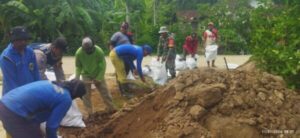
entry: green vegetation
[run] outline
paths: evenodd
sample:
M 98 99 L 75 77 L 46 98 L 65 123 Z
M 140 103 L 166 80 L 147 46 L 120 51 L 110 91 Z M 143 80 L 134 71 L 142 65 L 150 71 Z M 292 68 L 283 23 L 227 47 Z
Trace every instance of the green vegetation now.
M 160 26 L 165 25 L 176 35 L 177 51 L 181 54 L 183 44 L 186 36 L 193 31 L 197 32 L 201 41 L 202 32 L 205 30 L 208 22 L 212 21 L 219 30 L 220 39 L 218 44 L 221 46 L 219 51 L 224 54 L 238 54 L 242 51 L 253 54 L 252 59 L 256 61 L 260 67 L 272 73 L 283 76 L 292 87 L 300 88 L 300 54 L 299 50 L 300 36 L 300 4 L 299 0 L 87 0 L 1 0 L 0 5 L 0 38 L 1 49 L 4 49 L 9 40 L 8 35 L 9 30 L 12 26 L 21 25 L 27 26 L 34 37 L 34 41 L 49 42 L 58 36 L 62 35 L 66 37 L 70 46 L 68 54 L 73 55 L 76 49 L 80 46 L 82 37 L 86 35 L 92 36 L 98 45 L 100 45 L 108 53 L 108 45 L 111 35 L 118 30 L 122 21 L 128 21 L 134 34 L 134 39 L 137 44 L 149 44 L 156 48 L 158 37 L 158 31 Z M 194 16 L 198 17 L 193 21 L 189 18 Z M 250 2 L 259 3 L 251 6 Z
M 260 7 L 254 11 L 251 17 L 251 42 L 250 46 L 252 50 L 253 55 L 253 59 L 258 63 L 260 67 L 274 74 L 282 76 L 287 82 L 291 86 L 295 88 L 300 88 L 300 22 L 300 1 L 296 0 L 287 0 L 285 1 L 281 1 L 277 4 L 267 3 L 266 2 L 264 7 Z

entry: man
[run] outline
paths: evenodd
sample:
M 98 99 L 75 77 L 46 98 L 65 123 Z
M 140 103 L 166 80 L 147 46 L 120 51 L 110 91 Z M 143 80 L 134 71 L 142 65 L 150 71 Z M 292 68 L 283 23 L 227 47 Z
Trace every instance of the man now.
M 18 26 L 16 27 L 15 27 L 11 30 L 10 35 L 11 42 L 5 49 L 2 53 L 0 58 L 0 62 L 3 76 L 3 86 L 2 95 L 4 95 L 13 89 L 31 82 L 37 81 L 41 79 L 39 73 L 35 55 L 32 49 L 26 47 L 28 43 L 28 40 L 32 38 L 31 37 L 24 26 Z
M 114 33 L 112 37 L 111 36 L 110 45 L 110 49 L 112 49 L 119 45 L 126 44 L 133 44 L 133 37 L 131 32 L 128 32 L 129 28 L 129 24 L 127 22 L 123 22 L 121 25 L 120 30 L 119 32 Z
M 194 31 L 192 34 L 186 37 L 185 42 L 183 46 L 183 56 L 182 60 L 186 60 L 186 56 L 189 54 L 191 54 L 192 57 L 196 59 L 195 56 L 195 55 L 197 52 L 198 44 L 198 40 L 197 35 Z
M 116 110 L 113 105 L 112 98 L 107 88 L 106 82 L 104 78 L 105 73 L 106 69 L 106 63 L 104 54 L 103 50 L 99 47 L 93 44 L 92 39 L 88 37 L 84 37 L 82 41 L 82 47 L 81 47 L 77 50 L 75 55 L 76 73 L 76 78 L 79 78 L 80 76 L 81 75 L 85 83 L 87 89 L 87 93 L 84 95 L 83 100 L 84 104 L 87 109 L 88 113 L 92 115 L 93 111 L 91 100 L 91 85 L 93 82 L 102 97 L 103 100 L 107 107 L 107 112 L 112 112 Z
M 144 57 L 152 53 L 152 49 L 150 46 L 146 45 L 140 47 L 136 45 L 126 44 L 125 44 L 117 47 L 112 50 L 111 49 L 110 55 L 109 55 L 116 72 L 117 80 L 119 82 L 120 86 L 119 88 L 120 88 L 121 95 L 127 97 L 127 98 L 131 98 L 132 96 L 128 93 L 126 91 L 126 84 L 127 82 L 126 77 L 126 73 L 124 64 L 126 63 L 126 64 L 130 65 L 130 70 L 131 70 L 136 74 L 138 74 L 142 81 L 145 82 L 145 79 L 142 72 L 142 63 L 143 57 Z M 137 65 L 135 66 L 133 62 L 135 59 Z
M 67 47 L 67 43 L 64 37 L 58 37 L 51 43 L 35 43 L 28 45 L 33 49 L 36 56 L 40 74 L 42 78 L 42 79 L 46 80 L 47 78 L 47 76 L 45 74 L 47 67 L 52 67 L 56 77 L 56 80 L 59 81 L 65 80 L 65 77 L 64 72 L 62 66 L 62 61 L 63 53 L 66 52 Z
M 217 45 L 218 35 L 218 31 L 215 27 L 214 29 L 214 24 L 211 22 L 208 23 L 208 28 L 203 34 L 203 42 L 205 50 L 205 54 L 208 67 L 210 67 L 210 62 L 212 62 L 212 67 L 216 67 L 215 65 L 215 61 L 217 54 L 217 50 L 218 46 Z
M 158 54 L 157 61 L 160 61 L 160 57 L 162 57 L 162 60 L 163 62 L 166 61 L 166 66 L 167 72 L 168 70 L 171 75 L 171 78 L 175 78 L 176 76 L 175 66 L 176 50 L 174 42 L 174 37 L 175 36 L 171 35 L 169 37 L 167 27 L 165 26 L 161 26 L 160 29 L 159 33 L 160 35 L 159 42 L 157 48 L 158 46 Z
M 57 133 L 56 133 L 61 121 L 69 109 L 72 103 L 72 100 L 76 98 L 81 97 L 85 94 L 86 91 L 84 87 L 84 84 L 81 80 L 74 80 L 63 82 L 62 83 L 56 82 L 51 82 L 46 80 L 33 82 L 22 86 L 12 90 L 2 97 L 0 104 L 0 118 L 6 131 L 14 138 L 43 138 L 40 128 L 40 123 L 46 121 L 46 138 L 57 138 Z

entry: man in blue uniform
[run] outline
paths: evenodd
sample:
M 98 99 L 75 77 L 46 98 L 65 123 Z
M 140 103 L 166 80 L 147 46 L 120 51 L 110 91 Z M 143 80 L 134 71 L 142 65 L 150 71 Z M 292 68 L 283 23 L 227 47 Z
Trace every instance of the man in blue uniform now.
M 74 79 L 70 81 L 58 82 L 51 82 L 46 80 L 33 82 L 22 86 L 12 90 L 2 97 L 0 101 L 0 118 L 6 131 L 14 138 L 42 138 L 42 134 L 40 128 L 40 123 L 46 121 L 46 138 L 58 138 L 56 133 L 61 121 L 65 115 L 72 103 L 72 100 L 76 98 L 81 97 L 86 93 L 85 87 L 83 82 L 76 79 Z
M 25 27 L 20 26 L 16 26 L 18 27 L 15 27 L 11 30 L 10 35 L 11 42 L 7 47 L 2 53 L 0 57 L 0 61 L 3 77 L 3 86 L 2 95 L 4 95 L 9 91 L 13 89 L 26 84 L 29 83 L 40 80 L 40 77 L 37 64 L 35 55 L 32 49 L 26 47 L 28 43 L 28 40 L 32 38 L 31 37 L 27 31 Z
M 145 80 L 142 71 L 142 63 L 143 57 L 148 55 L 152 53 L 152 49 L 150 46 L 146 45 L 140 47 L 136 45 L 126 44 L 122 45 L 120 45 L 112 50 L 111 49 L 110 55 L 109 55 L 113 65 L 115 67 L 117 78 L 118 83 L 119 81 L 120 87 L 120 91 L 123 96 L 124 96 L 128 95 L 128 97 L 130 97 L 127 92 L 124 90 L 126 86 L 126 77 L 125 64 L 129 65 L 131 71 L 132 71 L 136 74 L 138 74 L 143 82 L 145 82 Z M 133 62 L 135 59 L 137 64 L 136 67 Z

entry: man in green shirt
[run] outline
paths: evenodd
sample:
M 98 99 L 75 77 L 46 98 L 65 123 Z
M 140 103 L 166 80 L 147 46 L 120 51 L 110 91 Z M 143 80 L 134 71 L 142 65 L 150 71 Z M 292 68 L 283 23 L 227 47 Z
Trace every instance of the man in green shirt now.
M 106 63 L 104 54 L 103 50 L 99 47 L 93 44 L 92 39 L 88 37 L 84 37 L 82 41 L 82 47 L 81 47 L 76 51 L 75 58 L 76 74 L 76 78 L 79 78 L 80 76 L 81 75 L 86 85 L 87 92 L 86 93 L 83 97 L 83 101 L 85 106 L 86 107 L 89 114 L 93 114 L 93 110 L 91 100 L 91 84 L 93 83 L 96 87 L 102 97 L 103 100 L 107 107 L 107 111 L 110 112 L 116 111 L 112 102 L 112 98 L 107 88 L 107 86 L 104 78 L 106 67 Z

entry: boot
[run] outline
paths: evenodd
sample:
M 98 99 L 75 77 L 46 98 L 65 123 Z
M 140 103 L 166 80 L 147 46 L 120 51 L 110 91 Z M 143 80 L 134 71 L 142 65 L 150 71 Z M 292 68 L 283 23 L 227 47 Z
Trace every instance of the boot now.
M 128 85 L 127 84 L 123 84 L 119 83 L 119 86 L 120 92 L 122 96 L 127 98 L 130 99 L 134 97 L 134 95 L 128 92 Z

